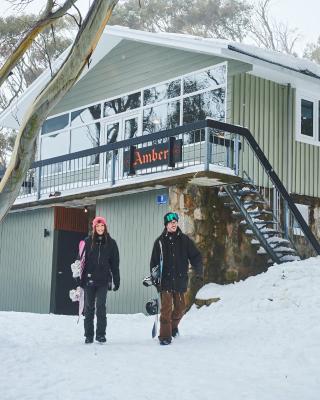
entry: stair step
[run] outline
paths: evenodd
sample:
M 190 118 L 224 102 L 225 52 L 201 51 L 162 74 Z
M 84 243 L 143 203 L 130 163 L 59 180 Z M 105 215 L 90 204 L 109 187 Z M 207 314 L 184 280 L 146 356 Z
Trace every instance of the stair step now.
M 260 192 L 256 190 L 250 189 L 252 190 L 245 190 L 241 189 L 243 190 L 235 191 L 234 194 L 239 197 L 255 194 L 256 195 L 260 195 Z
M 296 251 L 294 249 L 287 247 L 283 247 L 283 246 L 281 247 L 273 248 L 274 252 L 277 253 L 281 253 L 285 254 L 283 253 L 290 254 L 296 254 Z
M 249 209 L 248 213 L 250 216 L 254 216 L 269 215 L 273 215 L 273 212 L 272 211 L 262 210 L 252 210 L 250 211 Z
M 281 231 L 275 230 L 271 230 L 270 228 L 270 230 L 262 232 L 263 235 L 266 240 L 267 238 L 267 240 L 272 238 L 276 236 L 277 237 L 282 234 L 284 233 Z
M 299 256 L 288 255 L 284 255 L 284 256 L 280 258 L 280 261 L 285 262 L 295 261 L 299 261 L 301 260 Z
M 273 248 L 277 247 L 277 245 L 288 244 L 290 244 L 290 241 L 284 238 L 280 237 L 275 237 L 275 236 L 273 237 L 268 239 L 268 243 L 271 244 L 273 244 L 274 242 L 275 246 Z
M 278 224 L 278 222 L 273 220 L 267 220 L 253 219 L 253 221 L 256 225 L 263 224 L 274 225 Z
M 262 200 L 246 200 L 242 203 L 246 206 L 247 204 L 248 206 L 255 205 L 267 205 L 267 202 L 266 202 Z

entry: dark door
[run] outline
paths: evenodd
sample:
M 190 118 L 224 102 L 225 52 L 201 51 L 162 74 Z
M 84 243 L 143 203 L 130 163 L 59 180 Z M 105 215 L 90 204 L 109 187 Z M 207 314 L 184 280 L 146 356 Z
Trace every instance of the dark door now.
M 72 302 L 69 297 L 69 291 L 76 287 L 76 283 L 72 276 L 72 273 L 70 265 L 74 262 L 78 254 L 78 242 L 86 237 L 87 233 L 75 232 L 60 230 L 56 231 L 56 249 L 57 253 L 56 270 L 56 278 L 54 302 L 54 314 L 74 315 L 78 314 L 78 302 Z

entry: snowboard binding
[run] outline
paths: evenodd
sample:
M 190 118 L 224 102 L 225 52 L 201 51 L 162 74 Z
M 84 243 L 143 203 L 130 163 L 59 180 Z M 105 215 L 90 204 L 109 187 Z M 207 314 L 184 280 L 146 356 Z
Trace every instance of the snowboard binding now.
M 150 299 L 146 304 L 146 311 L 148 315 L 155 315 L 159 313 L 159 302 L 158 298 L 152 298 L 154 299 Z
M 142 284 L 147 287 L 153 286 L 151 285 L 158 286 L 160 283 L 160 267 L 161 266 L 157 265 L 152 270 L 150 275 L 144 278 Z

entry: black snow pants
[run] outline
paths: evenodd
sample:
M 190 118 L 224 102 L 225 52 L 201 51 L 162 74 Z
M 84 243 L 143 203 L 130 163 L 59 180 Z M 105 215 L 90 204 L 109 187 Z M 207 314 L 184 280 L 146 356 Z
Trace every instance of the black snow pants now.
M 96 330 L 96 337 L 101 336 L 105 336 L 106 332 L 107 319 L 106 314 L 106 299 L 108 290 L 107 286 L 86 286 L 84 290 L 85 291 L 85 295 L 84 316 L 85 314 L 84 325 L 85 337 L 94 337 L 94 315 L 96 310 L 97 323 Z

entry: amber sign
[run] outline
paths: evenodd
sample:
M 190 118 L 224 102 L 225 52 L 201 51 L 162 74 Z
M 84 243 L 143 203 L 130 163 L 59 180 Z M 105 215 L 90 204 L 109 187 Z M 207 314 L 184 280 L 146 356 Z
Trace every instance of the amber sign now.
M 139 148 L 135 148 L 134 157 L 133 168 L 136 170 L 154 167 L 166 164 L 168 164 L 169 156 L 169 148 L 168 143 L 162 143 L 151 146 Z M 174 162 L 178 162 L 182 160 L 182 140 L 175 140 L 173 147 L 173 151 L 172 153 Z M 124 151 L 124 172 L 128 172 L 130 169 L 130 151 Z

